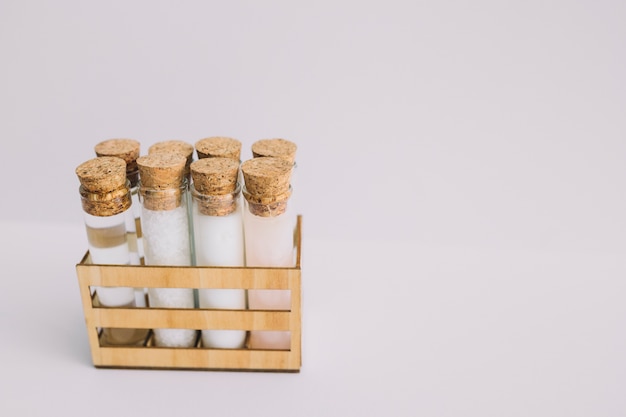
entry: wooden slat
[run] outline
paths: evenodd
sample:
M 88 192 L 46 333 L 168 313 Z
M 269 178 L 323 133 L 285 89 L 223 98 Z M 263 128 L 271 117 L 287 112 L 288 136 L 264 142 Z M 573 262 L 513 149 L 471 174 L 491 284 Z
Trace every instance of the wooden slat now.
M 244 289 L 290 289 L 294 279 L 300 272 L 295 268 L 236 268 L 200 267 L 141 266 L 99 265 L 78 264 L 77 268 L 79 277 L 86 285 L 93 286 L 164 288 L 221 288 Z
M 134 309 L 118 308 L 93 308 L 91 325 L 95 327 L 140 328 L 146 329 L 163 328 L 208 329 L 261 330 L 290 330 L 290 326 L 294 325 L 290 312 L 280 311 L 223 310 L 177 309 L 139 308 Z
M 302 304 L 301 299 L 301 280 L 299 279 L 295 281 L 295 282 L 291 290 L 291 313 L 289 317 L 290 321 L 289 328 L 291 332 L 291 349 L 294 354 L 290 358 L 289 368 L 300 368 L 301 364 L 301 308 Z M 299 273 L 297 277 L 301 277 Z
M 98 330 L 93 324 L 94 321 L 93 316 L 92 297 L 90 288 L 84 281 L 80 279 L 81 275 L 79 270 L 77 270 L 79 277 L 79 284 L 82 303 L 84 312 L 87 331 L 92 358 L 95 365 L 95 361 L 100 349 L 99 344 Z
M 97 356 L 94 360 L 94 365 L 102 367 L 158 368 L 173 369 L 207 369 L 287 370 L 295 371 L 299 370 L 299 366 L 292 366 L 294 351 L 275 351 L 211 349 L 195 348 L 191 349 L 171 348 L 125 348 L 115 347 L 113 348 L 100 348 Z

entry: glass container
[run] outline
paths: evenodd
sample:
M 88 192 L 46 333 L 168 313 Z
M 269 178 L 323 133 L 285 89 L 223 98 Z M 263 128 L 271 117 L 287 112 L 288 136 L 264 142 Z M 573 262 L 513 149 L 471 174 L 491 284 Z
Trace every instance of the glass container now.
M 140 172 L 139 195 L 140 202 L 145 264 L 164 266 L 188 266 L 192 264 L 189 220 L 188 211 L 188 193 L 187 184 L 184 174 L 185 158 L 177 154 L 156 154 L 140 157 L 138 161 Z M 194 290 L 189 288 L 148 288 L 149 304 L 151 308 L 194 308 Z M 197 331 L 192 329 L 166 329 L 153 329 L 155 346 L 188 347 L 194 346 L 197 336 Z
M 128 241 L 127 221 L 131 206 L 130 183 L 126 178 L 126 164 L 122 159 L 114 157 L 97 157 L 82 164 L 75 170 L 81 183 L 79 188 L 84 216 L 90 259 L 92 264 L 106 264 L 127 265 L 131 263 L 131 253 Z M 96 302 L 105 307 L 122 307 L 131 308 L 136 307 L 135 289 L 126 287 L 95 287 Z M 103 328 L 101 335 L 101 345 L 133 345 L 143 343 L 147 334 L 148 329 Z

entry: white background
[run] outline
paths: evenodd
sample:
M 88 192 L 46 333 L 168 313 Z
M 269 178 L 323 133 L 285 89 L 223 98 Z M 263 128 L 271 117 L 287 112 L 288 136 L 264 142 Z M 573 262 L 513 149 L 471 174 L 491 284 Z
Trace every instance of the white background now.
M 0 286 L 1 342 L 0 415 L 45 415 L 52 410 L 71 413 L 177 415 L 214 412 L 229 415 L 626 416 L 625 317 L 626 181 L 626 3 L 619 1 L 300 1 L 4 1 L 0 2 L 0 171 L 4 193 L 0 207 L 3 270 Z M 252 141 L 279 136 L 298 143 L 298 209 L 304 216 L 304 362 L 301 374 L 95 370 L 91 365 L 74 268 L 86 247 L 74 167 L 92 157 L 95 143 L 122 136 L 141 141 L 143 153 L 154 142 L 176 138 L 190 143 L 217 134 L 241 139 L 246 160 Z

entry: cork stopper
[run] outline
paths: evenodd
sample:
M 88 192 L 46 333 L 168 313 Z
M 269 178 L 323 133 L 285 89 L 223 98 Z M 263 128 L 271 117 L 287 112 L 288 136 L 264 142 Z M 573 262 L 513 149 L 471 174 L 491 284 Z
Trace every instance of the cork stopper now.
M 126 163 L 122 159 L 115 157 L 97 157 L 89 160 L 79 165 L 76 169 L 76 173 L 81 184 L 86 190 L 95 193 L 104 193 L 109 192 L 125 185 L 126 181 Z
M 117 157 L 123 159 L 126 163 L 126 169 L 128 173 L 137 169 L 136 159 L 139 157 L 140 149 L 140 144 L 138 141 L 130 139 L 109 139 L 96 144 L 94 148 L 95 152 L 98 157 L 109 156 Z
M 295 161 L 295 157 L 297 149 L 296 143 L 284 139 L 276 138 L 274 139 L 265 139 L 259 140 L 253 143 L 251 149 L 254 158 L 261 157 L 277 157 L 288 161 L 293 165 Z
M 171 140 L 167 141 L 158 142 L 149 147 L 148 154 L 161 153 L 178 153 L 182 155 L 186 158 L 185 173 L 186 176 L 189 177 L 189 166 L 193 161 L 193 157 L 194 147 L 190 144 L 186 142 L 179 140 Z
M 134 187 L 138 181 L 137 165 L 136 160 L 139 156 L 140 152 L 140 144 L 138 141 L 130 139 L 109 139 L 96 144 L 94 148 L 95 152 L 98 157 L 109 156 L 117 157 L 123 159 L 126 163 L 126 174 L 131 183 L 131 187 Z
M 241 142 L 235 139 L 227 137 L 209 137 L 200 140 L 194 144 L 199 159 L 216 157 L 229 158 L 240 161 L 241 150 L 242 146 Z
M 194 182 L 194 186 L 197 191 L 203 194 L 220 195 L 231 193 L 236 189 L 239 169 L 239 163 L 233 159 L 216 157 L 214 158 L 206 158 L 196 161 L 191 164 L 191 174 Z
M 249 203 L 250 211 L 254 214 L 261 216 L 266 217 L 282 214 L 286 209 L 287 200 L 291 194 L 290 184 L 290 180 L 292 169 L 292 164 L 283 159 L 271 157 L 257 157 L 244 162 L 241 167 L 245 183 L 244 196 Z
M 148 155 L 142 156 L 137 159 L 138 168 L 139 168 L 142 187 L 161 189 L 178 188 L 183 182 L 183 177 L 186 161 L 185 157 L 178 153 L 153 153 Z
M 171 153 L 158 152 L 142 156 L 137 159 L 141 182 L 140 193 L 143 198 L 143 203 L 145 207 L 151 210 L 171 210 L 181 205 L 182 192 L 181 188 L 184 184 L 186 160 L 184 156 L 178 153 Z
M 201 214 L 213 216 L 225 216 L 235 211 L 239 192 L 238 184 L 239 162 L 233 159 L 217 157 L 210 157 L 196 161 L 191 164 L 191 173 L 193 180 L 193 185 L 192 194 L 198 205 Z
M 164 153 L 179 153 L 183 155 L 189 161 L 191 161 L 193 156 L 194 147 L 186 142 L 179 140 L 170 140 L 156 143 L 149 147 L 148 152 L 149 154 L 166 152 Z
M 131 204 L 130 193 L 127 187 L 126 170 L 126 164 L 123 159 L 115 157 L 98 157 L 89 160 L 79 165 L 75 171 L 81 184 L 80 191 L 82 198 L 83 210 L 90 214 L 103 217 L 110 216 L 123 212 L 129 208 Z

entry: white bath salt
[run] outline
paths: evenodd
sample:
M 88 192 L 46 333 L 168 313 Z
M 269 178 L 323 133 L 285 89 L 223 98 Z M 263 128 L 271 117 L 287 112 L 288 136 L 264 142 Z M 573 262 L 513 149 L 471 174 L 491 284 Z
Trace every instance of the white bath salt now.
M 125 287 L 97 287 L 96 291 L 101 305 L 109 307 L 116 307 L 135 306 L 135 292 L 133 288 Z
M 175 288 L 149 288 L 148 293 L 151 307 L 156 308 L 194 308 L 193 289 Z M 179 347 L 190 347 L 194 345 L 196 340 L 197 334 L 196 330 L 190 329 L 153 329 L 156 346 Z
M 224 216 L 213 216 L 200 214 L 198 208 L 194 203 L 193 214 L 193 223 L 195 239 L 196 257 L 197 265 L 208 266 L 244 266 L 244 260 L 243 225 L 241 215 L 241 211 L 238 209 L 232 213 Z
M 205 330 L 207 329 L 201 331 L 202 346 L 218 349 L 232 349 L 243 348 L 245 344 L 246 331 L 236 330 Z
M 187 203 L 187 187 L 184 173 L 187 160 L 184 156 L 174 152 L 156 152 L 136 159 L 140 176 L 139 191 L 141 206 L 141 224 L 143 235 L 144 256 L 145 264 L 151 266 L 190 266 L 192 262 L 191 256 L 189 219 Z M 155 288 L 149 287 L 148 294 L 150 308 L 173 308 L 190 309 L 194 307 L 194 291 L 189 288 Z M 193 329 L 175 329 L 167 328 L 153 329 L 156 346 L 173 347 L 192 347 L 196 339 L 197 331 Z
M 142 224 L 144 239 L 144 243 L 145 261 L 147 265 L 164 265 L 189 266 L 191 262 L 190 252 L 188 214 L 184 204 L 172 210 L 155 211 L 143 208 L 142 213 Z
M 188 220 L 187 210 L 184 204 L 172 210 L 155 211 L 143 208 L 142 213 L 142 221 L 145 258 L 146 265 L 162 265 L 191 266 Z M 194 303 L 193 289 L 181 288 L 149 288 L 148 293 L 150 306 L 154 308 L 194 308 Z M 154 329 L 155 342 L 158 346 L 179 347 L 189 347 L 194 344 L 197 332 L 192 329 Z
M 191 171 L 194 182 L 191 188 L 192 202 L 192 212 L 196 266 L 243 267 L 245 262 L 243 226 L 239 201 L 240 189 L 237 182 L 240 162 L 229 158 L 213 157 L 202 159 L 191 164 Z M 246 308 L 246 289 L 235 289 L 221 288 L 219 289 L 198 289 L 199 308 L 241 310 Z M 237 329 L 202 329 L 201 334 L 203 347 L 214 348 L 244 348 L 247 330 Z

